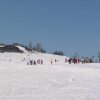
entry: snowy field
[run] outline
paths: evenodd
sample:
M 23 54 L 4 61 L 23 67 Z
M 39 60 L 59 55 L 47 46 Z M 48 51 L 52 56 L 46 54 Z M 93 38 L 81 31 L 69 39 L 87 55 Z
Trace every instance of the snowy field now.
M 22 54 L 18 53 L 0 53 L 0 100 L 100 100 L 100 64 L 82 64 L 71 64 L 65 63 L 65 58 L 67 57 L 56 56 L 48 54 L 43 54 L 39 53 L 33 54 L 26 53 Z M 30 60 L 31 59 L 35 60 L 42 59 L 43 61 L 43 65 L 27 65 L 28 60 Z M 51 66 L 51 59 L 53 60 L 53 64 Z M 59 60 L 57 61 L 59 62 L 54 62 L 55 59 Z

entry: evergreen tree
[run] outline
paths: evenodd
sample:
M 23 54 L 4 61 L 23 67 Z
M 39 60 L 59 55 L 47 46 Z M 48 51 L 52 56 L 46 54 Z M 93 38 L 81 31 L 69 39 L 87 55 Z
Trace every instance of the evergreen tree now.
M 63 57 L 64 53 L 61 51 L 54 51 L 53 54 L 58 55 L 62 55 Z

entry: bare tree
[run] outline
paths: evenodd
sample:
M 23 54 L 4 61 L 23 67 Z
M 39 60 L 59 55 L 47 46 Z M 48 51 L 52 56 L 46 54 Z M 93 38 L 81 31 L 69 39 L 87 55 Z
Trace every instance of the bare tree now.
M 42 52 L 43 48 L 42 50 L 42 45 L 39 43 L 38 42 L 34 48 L 33 48 L 35 51 Z
M 76 51 L 73 56 L 75 58 L 80 58 L 80 56 Z
M 100 64 L 100 51 L 98 54 L 99 62 Z
M 29 42 L 29 49 L 33 49 L 32 42 Z

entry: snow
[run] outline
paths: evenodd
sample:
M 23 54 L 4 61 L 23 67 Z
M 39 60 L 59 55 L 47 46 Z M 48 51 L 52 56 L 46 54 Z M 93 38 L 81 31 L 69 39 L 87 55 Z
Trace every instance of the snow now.
M 20 46 L 15 46 L 17 47 L 25 53 L 29 53 L 28 52 L 25 48 Z
M 22 53 L 24 54 L 18 53 L 9 53 L 5 52 L 7 53 L 0 53 L 0 100 L 100 100 L 100 65 L 99 63 L 87 64 L 71 64 L 65 63 L 65 58 L 68 58 L 64 56 L 58 56 L 49 54 L 35 53 Z M 43 65 L 38 65 L 40 64 L 34 65 L 27 65 L 27 61 L 32 60 L 39 60 L 37 59 L 42 59 L 43 61 Z M 51 66 L 51 59 L 53 60 L 53 64 Z M 59 62 L 55 62 L 55 59 L 59 60 L 57 61 Z

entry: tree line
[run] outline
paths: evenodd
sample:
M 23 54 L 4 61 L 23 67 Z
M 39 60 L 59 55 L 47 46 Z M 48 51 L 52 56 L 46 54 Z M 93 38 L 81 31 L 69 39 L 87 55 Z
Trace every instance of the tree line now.
M 10 44 L 13 46 L 20 46 L 25 48 L 26 50 L 31 51 L 33 50 L 37 52 L 46 53 L 46 51 L 43 47 L 41 43 L 37 43 L 34 47 L 32 43 L 33 42 L 31 42 L 30 41 L 28 45 L 17 43 Z M 56 50 L 52 52 L 52 54 L 57 55 L 59 55 L 64 56 L 64 55 L 63 51 L 57 50 Z M 6 46 L 8 45 L 4 43 L 0 43 L 0 46 Z

